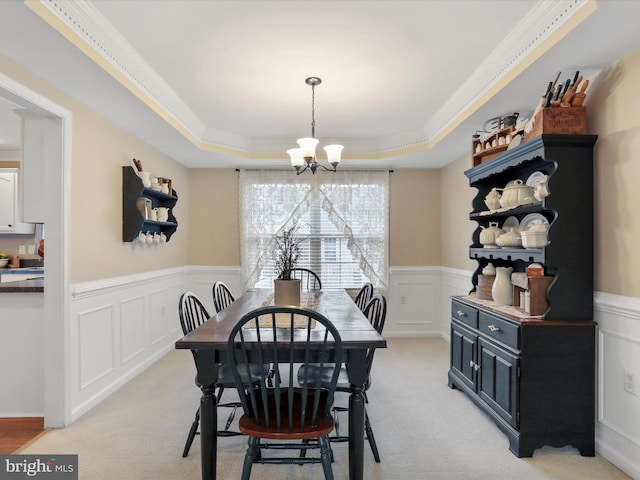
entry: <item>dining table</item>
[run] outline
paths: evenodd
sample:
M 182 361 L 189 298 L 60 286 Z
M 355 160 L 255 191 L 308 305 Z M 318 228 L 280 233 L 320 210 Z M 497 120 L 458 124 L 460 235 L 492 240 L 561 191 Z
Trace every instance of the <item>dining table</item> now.
M 364 480 L 365 402 L 364 392 L 368 377 L 366 355 L 369 349 L 386 348 L 386 341 L 371 324 L 344 289 L 323 289 L 301 293 L 301 306 L 317 311 L 329 319 L 337 328 L 342 339 L 343 361 L 346 367 L 350 384 L 348 429 L 349 433 L 348 446 L 349 480 Z M 202 480 L 216 480 L 217 450 L 217 409 L 215 393 L 219 364 L 227 362 L 227 345 L 229 334 L 236 323 L 246 314 L 257 308 L 273 304 L 273 289 L 250 289 L 239 297 L 225 309 L 215 315 L 175 343 L 176 349 L 191 349 L 194 353 L 197 371 L 197 379 L 202 392 L 200 403 L 200 429 Z

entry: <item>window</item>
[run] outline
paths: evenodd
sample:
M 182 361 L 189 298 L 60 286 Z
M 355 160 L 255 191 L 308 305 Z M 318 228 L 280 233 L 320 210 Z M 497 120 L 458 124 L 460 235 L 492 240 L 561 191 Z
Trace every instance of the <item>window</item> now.
M 241 171 L 240 175 L 241 253 L 244 288 L 259 287 L 270 288 L 276 275 L 273 263 L 273 239 L 281 230 L 297 223 L 302 225 L 300 234 L 305 236 L 298 266 L 309 268 L 319 275 L 325 288 L 359 288 L 369 280 L 379 289 L 386 290 L 388 265 L 388 172 L 340 172 L 301 179 L 287 171 Z

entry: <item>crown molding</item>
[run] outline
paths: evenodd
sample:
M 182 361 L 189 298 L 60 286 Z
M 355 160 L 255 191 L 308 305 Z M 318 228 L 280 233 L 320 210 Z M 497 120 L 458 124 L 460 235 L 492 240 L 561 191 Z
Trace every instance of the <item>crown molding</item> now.
M 425 135 L 433 142 L 443 137 L 486 102 L 568 33 L 597 9 L 595 0 L 557 0 L 550 2 L 542 0 L 537 3 L 527 16 L 522 18 L 515 27 L 441 108 L 435 113 L 424 127 Z
M 245 137 L 208 128 L 92 4 L 84 0 L 69 1 L 61 0 L 27 0 L 26 5 L 75 45 L 201 150 L 218 152 L 234 156 L 251 158 L 280 156 L 296 141 L 288 138 L 271 139 Z M 343 158 L 385 158 L 429 149 L 437 143 L 550 48 L 596 9 L 595 0 L 556 0 L 552 2 L 541 0 L 517 25 L 443 106 L 431 118 L 421 131 L 414 131 L 386 137 L 361 139 L 350 138 L 340 140 L 348 149 Z

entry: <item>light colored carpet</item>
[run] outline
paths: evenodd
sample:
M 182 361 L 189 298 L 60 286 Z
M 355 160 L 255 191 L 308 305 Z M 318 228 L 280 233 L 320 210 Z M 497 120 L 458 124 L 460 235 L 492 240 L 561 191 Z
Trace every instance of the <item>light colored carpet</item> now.
M 508 449 L 507 439 L 489 419 L 462 393 L 447 387 L 449 350 L 446 342 L 440 339 L 389 339 L 389 349 L 376 352 L 368 409 L 383 462 L 377 465 L 365 443 L 365 480 L 449 480 L 574 480 L 630 479 L 626 475 L 602 457 L 583 457 L 574 449 L 567 447 L 559 449 L 545 448 L 537 450 L 532 458 L 516 458 Z M 68 428 L 50 431 L 21 451 L 25 454 L 79 454 L 79 478 L 83 480 L 165 480 L 200 479 L 200 448 L 198 435 L 187 458 L 181 457 L 185 439 L 199 400 L 199 393 L 193 382 L 195 369 L 190 351 L 173 351 Z M 239 479 L 246 443 L 244 437 L 218 439 L 218 479 Z M 320 465 L 257 465 L 252 472 L 252 480 L 293 479 L 321 479 L 323 475 Z M 335 459 L 333 467 L 336 480 L 348 479 L 347 443 L 333 444 Z M 346 406 L 346 397 L 342 396 L 337 402 Z M 220 416 L 223 423 L 228 410 L 224 410 Z M 346 413 L 341 424 L 347 426 Z

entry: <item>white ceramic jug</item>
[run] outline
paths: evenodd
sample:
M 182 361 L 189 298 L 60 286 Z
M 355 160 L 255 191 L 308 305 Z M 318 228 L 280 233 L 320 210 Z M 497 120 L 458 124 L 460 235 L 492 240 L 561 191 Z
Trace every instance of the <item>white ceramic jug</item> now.
M 496 278 L 492 287 L 492 296 L 495 303 L 502 305 L 512 305 L 513 301 L 513 286 L 511 282 L 511 274 L 513 271 L 513 267 L 496 267 Z
M 149 188 L 151 185 L 151 173 L 149 172 L 137 172 L 140 177 L 145 188 Z
M 168 219 L 169 212 L 169 208 L 165 207 L 158 207 L 156 208 L 157 212 L 157 220 L 162 222 L 166 222 Z

